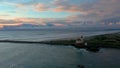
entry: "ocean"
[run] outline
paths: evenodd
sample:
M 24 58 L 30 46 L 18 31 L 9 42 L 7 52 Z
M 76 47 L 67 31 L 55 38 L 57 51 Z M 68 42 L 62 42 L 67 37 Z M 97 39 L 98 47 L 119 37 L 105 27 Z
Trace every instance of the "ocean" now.
M 23 41 L 40 41 L 49 40 L 58 39 L 62 39 L 69 38 L 67 39 L 72 38 L 78 38 L 82 35 L 86 37 L 87 36 L 91 36 L 95 35 L 106 34 L 111 33 L 120 32 L 120 30 L 107 30 L 109 31 L 104 30 L 96 31 L 97 30 L 93 31 L 95 30 L 91 31 L 74 31 L 68 30 L 70 31 L 64 30 L 52 30 L 54 31 L 50 30 L 13 30 L 15 31 L 10 30 L 8 31 L 0 31 L 0 40 L 15 40 L 20 41 L 18 40 Z
M 0 42 L 0 68 L 78 68 L 78 65 L 82 65 L 86 68 L 120 68 L 120 50 L 118 49 L 103 48 L 97 53 L 90 52 L 85 50 L 86 49 L 77 49 L 72 46 L 52 45 L 43 44 L 39 44 L 33 43 L 34 44 L 26 43 L 10 43 Z M 118 31 L 120 30 L 108 31 L 82 31 L 78 32 L 74 31 L 27 31 L 23 30 L 25 31 L 0 31 L 0 40 L 20 40 L 37 41 L 50 40 L 54 39 L 71 38 L 80 37 L 80 35 L 88 36 L 95 35 L 110 33 L 120 32 Z
M 118 49 L 108 49 L 110 48 L 105 49 L 101 49 L 100 52 L 95 53 L 87 51 L 84 49 L 77 49 L 71 46 L 61 46 L 53 45 L 37 44 L 27 44 L 11 43 L 0 43 L 0 68 L 79 68 L 76 66 L 81 65 L 82 65 L 86 68 L 120 68 L 120 50 Z

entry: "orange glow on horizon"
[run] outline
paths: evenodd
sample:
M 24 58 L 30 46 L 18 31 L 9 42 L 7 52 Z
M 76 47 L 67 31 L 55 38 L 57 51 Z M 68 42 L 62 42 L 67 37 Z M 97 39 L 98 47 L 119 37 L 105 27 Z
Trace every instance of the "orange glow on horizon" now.
M 18 26 L 22 24 L 19 23 L 15 23 L 17 24 L 0 24 L 0 29 L 1 29 L 5 26 Z
M 62 27 L 65 25 L 57 23 L 53 25 L 56 25 L 54 26 Z

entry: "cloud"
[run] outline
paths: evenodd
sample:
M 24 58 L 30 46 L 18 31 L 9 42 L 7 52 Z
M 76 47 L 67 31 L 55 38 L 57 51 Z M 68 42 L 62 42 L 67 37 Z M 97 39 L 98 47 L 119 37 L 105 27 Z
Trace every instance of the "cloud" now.
M 80 12 L 80 14 L 76 15 L 79 19 L 96 21 L 101 20 L 105 18 L 109 18 L 113 17 L 120 16 L 120 8 L 119 10 L 120 7 L 119 2 L 120 4 L 120 0 L 100 0 L 93 2 L 95 3 L 91 3 L 87 2 L 82 4 L 78 4 L 76 2 L 76 4 L 68 2 L 70 1 L 68 0 L 56 0 L 52 3 L 57 7 L 53 8 L 53 11 L 58 12 Z M 79 0 L 79 3 L 80 3 L 81 0 Z
M 16 26 L 22 24 L 15 21 L 11 20 L 6 20 L 0 19 L 0 28 L 3 28 L 5 26 Z
M 66 25 L 63 24 L 55 23 L 54 25 L 58 27 L 62 27 Z
M 62 26 L 66 27 L 69 26 L 67 27 L 71 26 L 74 27 L 78 26 L 78 27 L 86 25 L 84 26 L 95 26 L 112 25 L 110 26 L 115 25 L 119 25 L 120 15 L 120 9 L 119 9 L 120 7 L 119 2 L 120 4 L 120 0 L 97 0 L 94 2 L 88 3 L 91 1 L 87 1 L 83 3 L 80 2 L 84 0 L 74 0 L 78 2 L 77 3 L 72 0 L 51 0 L 51 2 L 49 3 L 45 3 L 41 2 L 38 0 L 30 0 L 26 1 L 28 0 L 23 1 L 19 0 L 14 0 L 10 1 L 6 0 L 1 0 L 8 3 L 5 4 L 13 5 L 17 6 L 15 7 L 23 8 L 27 9 L 29 11 L 33 11 L 38 13 L 39 12 L 46 12 L 44 11 L 53 12 L 63 12 L 70 13 L 70 15 L 68 17 L 64 18 L 17 18 L 9 20 L 4 20 L 1 18 L 7 17 L 7 15 L 0 16 L 0 22 L 2 26 L 7 25 L 18 24 L 22 24 L 26 23 L 33 24 L 41 25 L 53 27 L 53 26 L 57 26 L 62 27 Z M 54 14 L 53 15 L 54 17 Z
M 81 5 L 75 5 L 75 7 L 78 7 L 80 14 L 71 15 L 67 17 L 66 22 L 73 26 L 75 26 L 79 25 L 79 27 L 83 25 L 84 26 L 109 26 L 107 27 L 116 26 L 120 26 L 119 24 L 120 20 L 120 9 L 119 9 L 120 7 L 119 2 L 120 4 L 120 0 L 98 0 L 100 1 L 96 1 L 95 3 L 88 4 L 90 3 L 85 3 Z M 60 2 L 56 4 L 59 6 L 61 5 L 63 6 L 58 8 L 55 10 L 60 12 L 63 11 L 67 12 L 71 11 L 69 9 L 74 5 L 66 4 L 68 3 L 64 4 L 60 4 Z M 80 13 L 83 12 L 82 14 Z
M 79 4 L 71 4 L 71 2 L 69 2 L 69 0 L 54 0 L 52 4 L 53 6 L 57 6 L 51 10 L 55 12 L 81 12 L 80 5 Z M 79 1 L 79 2 L 81 2 Z M 71 1 L 71 0 L 70 0 Z
M 31 9 L 33 11 L 41 12 L 42 11 L 46 11 L 61 12 L 81 12 L 80 5 L 78 4 L 73 4 L 69 2 L 69 0 L 52 0 L 48 3 L 44 3 L 38 0 L 11 0 L 13 1 L 7 0 L 1 0 L 0 2 L 2 2 L 7 5 L 16 6 L 16 7 L 21 9 L 21 8 L 25 9 L 29 11 Z M 77 1 L 80 2 L 79 0 Z M 70 0 L 71 1 L 73 0 Z
M 37 29 L 39 25 L 40 28 L 41 27 L 46 28 L 57 27 L 55 28 L 59 27 L 63 28 L 64 27 L 76 27 L 74 28 L 79 27 L 94 27 L 99 26 L 103 26 L 107 27 L 105 26 L 109 27 L 116 26 L 120 26 L 120 21 L 119 19 L 118 21 L 119 17 L 116 18 L 106 19 L 102 21 L 96 22 L 91 21 L 87 21 L 75 20 L 75 19 L 76 18 L 78 17 L 70 17 L 72 19 L 69 20 L 69 18 L 62 19 L 50 18 L 42 18 L 44 19 L 40 18 L 18 18 L 11 20 L 6 20 L 0 19 L 0 28 L 3 28 L 5 26 L 18 26 L 24 24 L 38 25 L 37 27 L 35 26 Z M 19 27 L 22 28 L 22 27 L 23 26 Z M 110 21 L 113 20 L 115 21 Z M 25 25 L 24 28 L 26 27 Z M 73 18 L 74 18 L 73 20 L 72 18 Z
M 44 11 L 50 10 L 49 9 L 49 7 L 45 4 L 39 3 L 34 5 L 35 8 L 34 9 L 39 12 Z
M 47 27 L 45 26 L 49 27 L 53 27 L 51 26 L 55 27 L 53 26 L 59 26 L 59 27 L 64 25 L 65 24 L 61 21 L 59 20 L 61 19 L 56 20 L 58 19 L 50 18 L 17 18 L 9 20 L 1 19 L 0 20 L 0 26 L 1 28 L 5 26 L 17 26 L 23 24 L 30 24 L 42 26 Z M 60 23 L 61 22 L 63 23 Z
M 91 20 L 97 19 L 95 20 L 100 20 L 101 19 L 113 17 L 120 16 L 120 11 L 119 13 L 120 9 L 119 10 L 120 6 L 119 4 L 120 0 L 99 0 L 99 1 L 91 5 L 87 5 L 87 4 L 82 6 L 81 9 L 82 7 L 83 11 L 87 13 L 86 17 L 92 17 L 93 19 Z
M 44 23 L 45 19 L 39 18 L 15 18 L 14 21 L 22 23 L 26 23 L 35 24 L 41 25 L 45 25 L 45 21 Z
M 57 12 L 81 12 L 81 9 L 77 6 L 68 6 L 70 7 L 64 6 L 59 6 L 55 8 L 54 7 L 52 11 Z
M 74 5 L 70 4 L 69 4 L 68 0 L 54 0 L 50 1 L 53 2 L 48 4 L 41 3 L 37 3 L 33 5 L 33 9 L 34 8 L 33 10 L 39 11 L 37 12 L 46 11 L 60 12 L 80 12 L 81 9 L 79 7 L 81 6 L 77 5 L 73 4 Z
M 94 14 L 95 16 L 95 14 L 99 16 L 104 16 L 111 15 L 111 13 L 119 13 L 120 10 L 118 9 L 120 8 L 119 4 L 120 0 L 99 0 L 92 3 L 88 3 L 91 1 L 87 1 L 83 3 L 80 2 L 83 0 L 74 0 L 77 1 L 75 4 L 73 0 L 52 0 L 48 3 L 44 3 L 38 0 L 11 0 L 13 1 L 7 0 L 1 0 L 1 2 L 5 2 L 5 3 L 13 5 L 17 5 L 18 7 L 22 7 L 27 6 L 31 7 L 32 5 L 32 9 L 38 11 L 46 11 L 50 10 L 48 11 L 63 12 L 79 12 L 88 13 L 90 15 Z M 29 7 L 25 7 L 27 8 Z
M 8 3 L 21 4 L 26 4 L 27 5 L 39 2 L 38 0 L 0 0 L 1 2 Z

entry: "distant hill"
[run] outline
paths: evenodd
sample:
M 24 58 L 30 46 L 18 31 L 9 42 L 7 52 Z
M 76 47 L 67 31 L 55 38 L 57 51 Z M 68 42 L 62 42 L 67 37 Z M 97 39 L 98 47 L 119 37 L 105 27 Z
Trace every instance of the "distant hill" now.
M 108 30 L 106 31 L 111 30 L 120 30 L 119 24 L 118 26 L 109 26 L 111 27 L 103 26 L 82 26 L 70 27 L 72 26 L 64 27 L 57 27 L 53 25 L 49 24 L 45 25 L 46 26 L 42 25 L 28 24 L 20 24 L 22 25 L 12 26 L 5 26 L 1 29 L 0 30 L 65 30 L 69 31 L 67 30 L 71 31 L 69 30 L 74 31 L 93 31 L 97 30 L 95 31 L 102 30 Z
M 41 27 L 43 27 L 39 25 L 27 24 L 21 24 L 23 25 L 11 26 L 5 26 L 0 30 L 16 30 L 19 29 L 17 30 L 22 29 L 36 29 Z

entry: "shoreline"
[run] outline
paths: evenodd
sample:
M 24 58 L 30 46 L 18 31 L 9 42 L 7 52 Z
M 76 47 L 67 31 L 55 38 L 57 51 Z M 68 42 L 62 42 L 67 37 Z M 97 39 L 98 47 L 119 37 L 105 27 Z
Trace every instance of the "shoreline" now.
M 88 43 L 88 46 L 94 47 L 98 46 L 104 48 L 119 48 L 120 50 L 120 32 L 115 33 L 106 34 L 91 36 L 85 37 L 84 41 Z M 78 38 L 75 39 L 75 38 L 72 39 L 60 39 L 52 40 L 44 41 L 40 42 L 43 44 L 56 45 L 63 45 L 68 46 L 74 44 L 76 39 Z
M 120 32 L 116 32 L 118 33 L 103 34 L 102 35 L 88 36 L 84 38 L 84 41 L 87 42 L 88 45 L 86 46 L 90 47 L 94 47 L 98 46 L 104 48 L 119 48 L 120 50 Z M 75 40 L 79 38 L 80 37 L 76 38 L 72 38 L 68 39 L 70 38 L 58 39 L 51 40 L 39 41 L 24 41 L 10 40 L 0 40 L 0 43 L 19 43 L 34 44 L 43 44 L 56 45 L 69 46 L 73 46 L 71 45 L 75 44 Z

